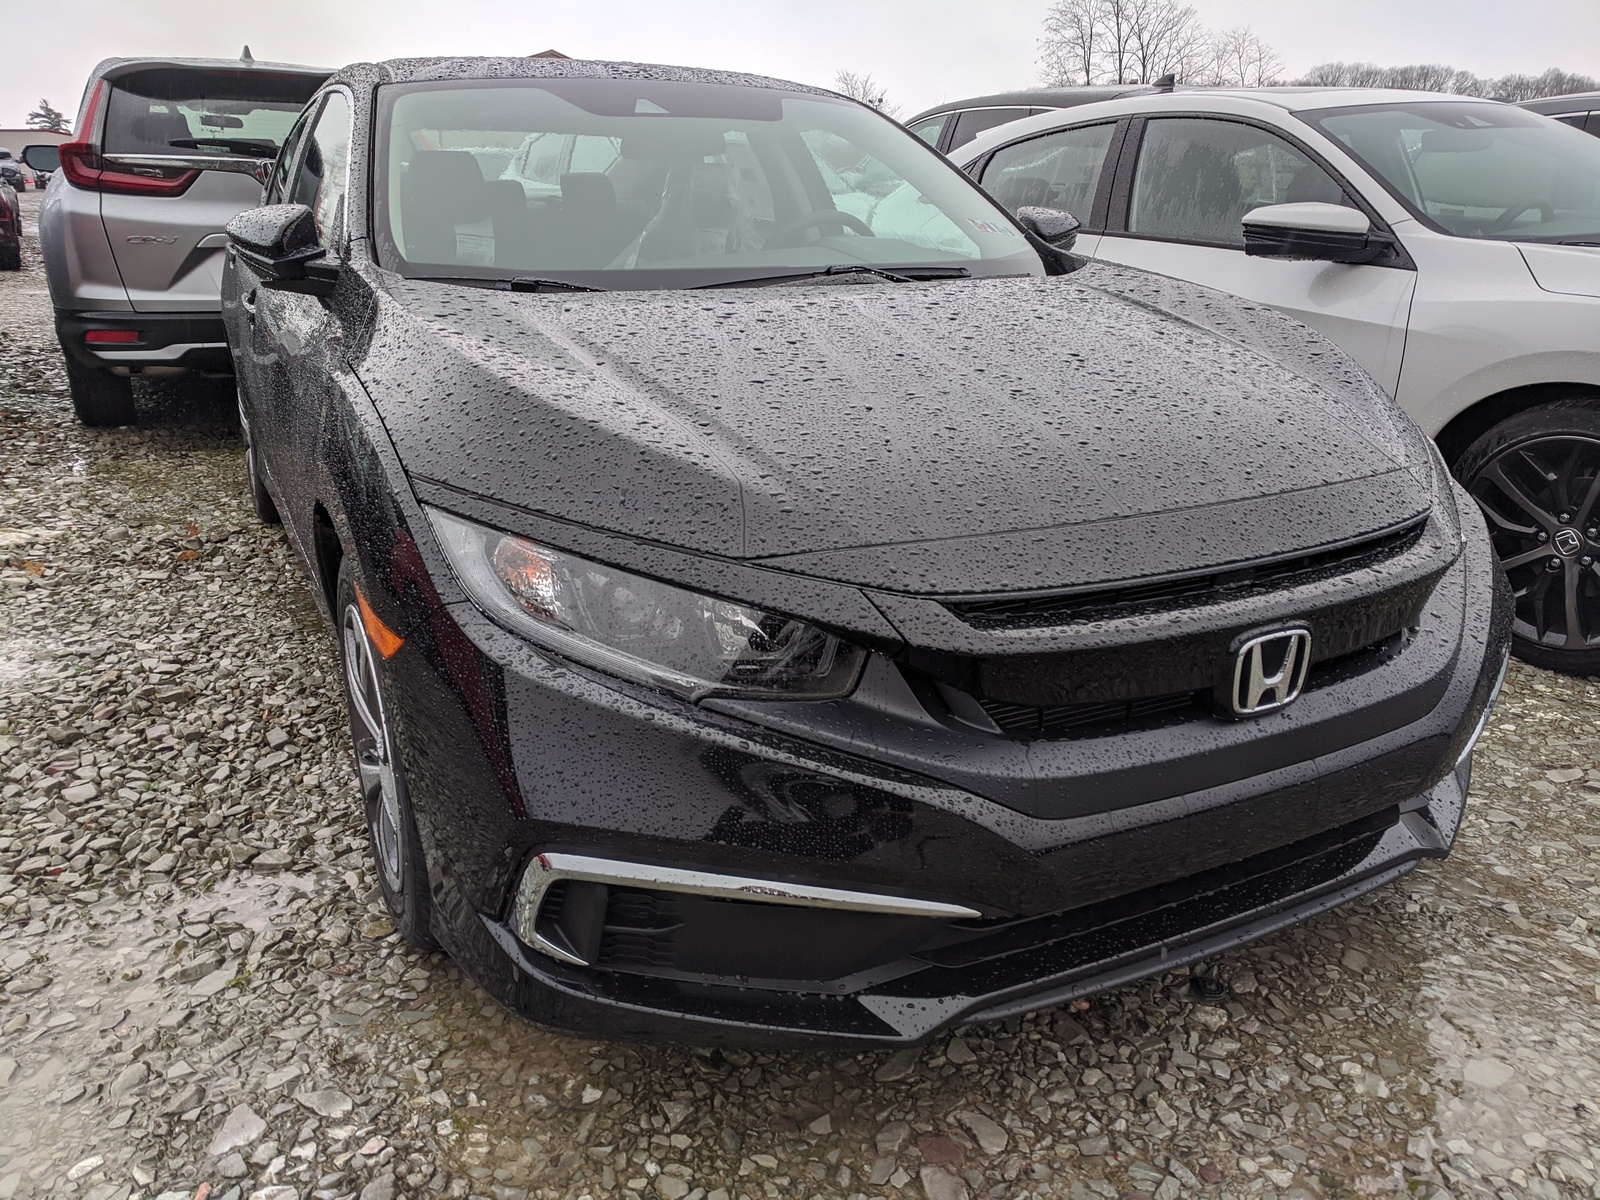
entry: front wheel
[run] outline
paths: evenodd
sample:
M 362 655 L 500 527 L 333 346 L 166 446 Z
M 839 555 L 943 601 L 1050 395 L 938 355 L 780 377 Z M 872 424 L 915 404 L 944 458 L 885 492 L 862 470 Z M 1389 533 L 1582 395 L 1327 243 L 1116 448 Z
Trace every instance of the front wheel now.
M 336 595 L 346 699 L 359 780 L 380 891 L 399 932 L 417 948 L 430 951 L 439 947 L 431 931 L 432 906 L 428 874 L 409 801 L 403 766 L 399 759 L 392 707 L 386 702 L 378 652 L 367 634 L 349 559 L 341 564 Z
M 1579 676 L 1600 673 L 1600 399 L 1576 399 L 1547 404 L 1516 414 L 1487 431 L 1462 454 L 1454 470 L 1485 516 L 1498 558 L 1509 578 L 1515 598 L 1513 653 L 1534 665 Z

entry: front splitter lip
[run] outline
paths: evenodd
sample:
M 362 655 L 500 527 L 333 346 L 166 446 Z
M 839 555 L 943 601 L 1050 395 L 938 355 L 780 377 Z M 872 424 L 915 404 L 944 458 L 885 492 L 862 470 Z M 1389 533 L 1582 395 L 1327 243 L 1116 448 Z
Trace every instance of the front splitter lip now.
M 584 1011 L 583 1031 L 605 1036 L 619 1033 L 689 1042 L 742 1042 L 784 1045 L 832 1043 L 889 1047 L 919 1044 L 954 1025 L 1000 1021 L 1064 1003 L 1211 957 L 1309 919 L 1405 876 L 1423 859 L 1445 857 L 1452 845 L 1462 817 L 1470 772 L 1469 761 L 1406 809 L 1362 860 L 1337 876 L 1288 897 L 1123 953 L 987 994 L 928 996 L 896 994 L 896 984 L 912 983 L 914 976 L 846 997 L 829 997 L 831 1004 L 859 1004 L 847 1029 L 784 1021 L 781 994 L 770 994 L 770 1021 L 732 1021 L 695 1012 L 691 1007 L 671 1008 L 642 1005 L 578 986 L 534 962 L 506 923 L 478 914 L 485 930 L 514 967 L 541 988 L 562 994 L 566 1011 Z M 877 1021 L 883 1032 L 860 1032 L 861 1008 Z

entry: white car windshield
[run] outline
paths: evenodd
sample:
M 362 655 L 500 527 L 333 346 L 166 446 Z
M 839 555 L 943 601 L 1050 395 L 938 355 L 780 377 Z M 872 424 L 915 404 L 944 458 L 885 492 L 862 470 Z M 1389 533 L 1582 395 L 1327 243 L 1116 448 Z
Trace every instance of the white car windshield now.
M 552 279 L 600 288 L 683 287 L 843 269 L 952 275 L 1041 274 L 1042 261 L 1009 217 L 947 162 L 893 122 L 861 106 L 830 97 L 745 86 L 655 80 L 559 78 L 524 80 L 470 80 L 388 86 L 380 89 L 374 220 L 383 265 L 412 277 Z
M 1482 101 L 1419 101 L 1301 112 L 1298 116 L 1344 146 L 1420 219 L 1449 234 L 1471 238 L 1585 244 L 1600 242 L 1600 139 L 1547 118 L 1507 105 Z

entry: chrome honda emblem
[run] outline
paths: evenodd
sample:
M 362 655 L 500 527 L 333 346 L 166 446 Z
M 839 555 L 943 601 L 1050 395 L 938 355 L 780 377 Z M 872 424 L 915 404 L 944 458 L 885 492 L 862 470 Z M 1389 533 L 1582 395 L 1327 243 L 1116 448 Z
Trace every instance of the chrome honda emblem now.
M 1557 530 L 1554 536 L 1553 543 L 1558 552 L 1564 556 L 1572 556 L 1581 548 L 1582 540 L 1576 530 L 1568 527 L 1564 527 Z
M 1310 662 L 1311 636 L 1308 628 L 1297 627 L 1266 633 L 1248 638 L 1235 652 L 1229 706 L 1234 716 L 1253 717 L 1281 709 L 1294 701 L 1301 692 Z

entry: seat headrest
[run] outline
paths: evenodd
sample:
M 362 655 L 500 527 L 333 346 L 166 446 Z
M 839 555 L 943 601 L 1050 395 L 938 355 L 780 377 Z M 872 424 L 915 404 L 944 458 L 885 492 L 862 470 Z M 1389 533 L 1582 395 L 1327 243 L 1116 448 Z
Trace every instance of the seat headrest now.
M 561 175 L 561 194 L 564 207 L 583 210 L 593 215 L 597 215 L 615 212 L 617 205 L 615 189 L 611 181 L 605 174 L 597 172 L 569 172 Z

